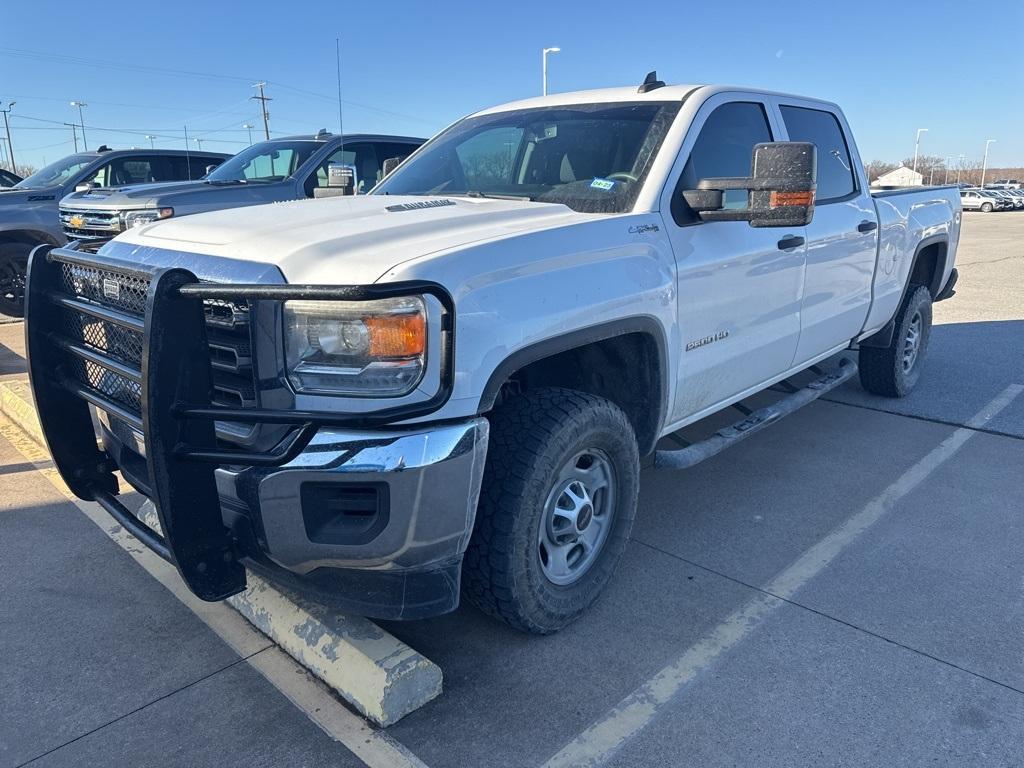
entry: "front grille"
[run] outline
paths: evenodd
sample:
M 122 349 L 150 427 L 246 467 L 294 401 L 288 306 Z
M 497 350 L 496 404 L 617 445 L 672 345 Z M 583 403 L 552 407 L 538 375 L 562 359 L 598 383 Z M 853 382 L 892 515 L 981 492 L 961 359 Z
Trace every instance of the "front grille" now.
M 120 212 L 97 210 L 62 208 L 59 214 L 62 228 L 66 236 L 72 240 L 110 239 L 122 231 Z
M 137 321 L 137 329 L 64 306 L 66 334 L 69 338 L 116 364 L 138 370 L 142 369 L 143 335 L 140 329 L 144 318 L 149 281 L 146 277 L 92 266 L 63 263 L 61 267 L 64 292 L 88 304 L 116 311 Z M 237 408 L 254 408 L 257 403 L 248 305 L 244 302 L 232 302 L 207 300 L 204 307 L 206 317 L 214 393 L 211 404 Z M 87 360 L 75 358 L 73 378 L 141 417 L 141 384 L 122 374 Z

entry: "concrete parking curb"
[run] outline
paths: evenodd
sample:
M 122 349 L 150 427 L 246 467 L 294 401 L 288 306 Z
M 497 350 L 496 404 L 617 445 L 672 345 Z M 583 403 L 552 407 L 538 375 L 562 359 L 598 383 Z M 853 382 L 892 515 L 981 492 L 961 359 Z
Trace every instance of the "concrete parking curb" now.
M 0 412 L 4 413 L 11 421 L 40 445 L 45 448 L 45 442 L 35 409 L 30 387 L 26 379 L 14 379 L 0 382 Z
M 337 614 L 320 605 L 283 592 L 249 571 L 247 591 L 226 600 L 230 605 L 288 654 L 375 724 L 387 727 L 442 693 L 443 675 L 437 665 L 365 618 Z M 22 380 L 0 382 L 0 411 L 23 432 L 45 449 L 45 443 L 27 382 Z M 155 509 L 148 501 L 139 515 L 147 524 L 159 531 Z

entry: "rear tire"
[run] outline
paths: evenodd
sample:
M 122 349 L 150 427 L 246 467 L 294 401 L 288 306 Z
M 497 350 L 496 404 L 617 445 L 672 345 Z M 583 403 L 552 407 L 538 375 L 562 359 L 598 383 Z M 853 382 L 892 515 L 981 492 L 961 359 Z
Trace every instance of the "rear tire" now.
M 610 579 L 626 545 L 635 514 L 639 485 L 639 455 L 633 428 L 621 409 L 603 398 L 566 389 L 548 388 L 529 391 L 492 412 L 488 453 L 475 526 L 463 565 L 463 592 L 468 599 L 486 613 L 522 631 L 547 635 L 568 625 L 596 600 Z
M 0 244 L 0 314 L 20 318 L 24 316 L 24 292 L 28 257 L 35 245 L 15 242 Z
M 926 286 L 912 286 L 895 319 L 895 328 L 890 346 L 883 348 L 861 347 L 859 354 L 859 375 L 862 386 L 868 391 L 882 396 L 898 398 L 903 397 L 911 391 L 918 381 L 929 341 L 932 322 L 932 297 Z

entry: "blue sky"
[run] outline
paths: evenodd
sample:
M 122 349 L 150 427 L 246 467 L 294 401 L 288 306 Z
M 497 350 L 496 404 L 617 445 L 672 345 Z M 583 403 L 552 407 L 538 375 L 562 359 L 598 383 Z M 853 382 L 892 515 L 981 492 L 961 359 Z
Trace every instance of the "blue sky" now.
M 978 4 L 916 0 L 784 2 L 562 2 L 522 0 L 512 3 L 425 1 L 288 3 L 268 0 L 153 3 L 106 0 L 100 3 L 4 0 L 0 52 L 0 101 L 15 101 L 11 123 L 16 160 L 38 165 L 72 152 L 71 129 L 59 124 L 79 120 L 69 100 L 84 100 L 88 145 L 148 146 L 145 134 L 156 134 L 155 146 L 182 147 L 183 126 L 207 148 L 234 153 L 249 143 L 243 123 L 255 124 L 254 138 L 263 134 L 251 83 L 266 79 L 272 133 L 281 135 L 337 128 L 335 37 L 341 35 L 345 131 L 373 131 L 428 136 L 464 114 L 489 105 L 540 93 L 540 51 L 545 45 L 563 48 L 550 58 L 549 87 L 553 91 L 635 84 L 652 68 L 669 83 L 727 82 L 824 97 L 844 106 L 865 159 L 897 160 L 912 155 L 915 129 L 927 126 L 920 152 L 980 161 L 985 139 L 993 137 L 990 166 L 1024 166 L 1024 57 L 1011 45 L 1005 57 L 993 48 L 1024 29 L 1024 2 Z

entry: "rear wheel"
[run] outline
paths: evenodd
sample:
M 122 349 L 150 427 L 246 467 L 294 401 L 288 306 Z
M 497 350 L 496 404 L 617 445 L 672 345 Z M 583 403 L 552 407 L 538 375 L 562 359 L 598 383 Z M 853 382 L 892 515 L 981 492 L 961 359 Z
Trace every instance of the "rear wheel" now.
M 24 317 L 24 299 L 25 281 L 28 257 L 34 245 L 16 242 L 0 244 L 0 313 L 15 317 Z
M 634 519 L 639 483 L 639 460 L 636 439 L 627 417 L 616 405 L 600 397 L 564 389 L 548 388 L 531 391 L 499 407 L 490 417 L 491 427 L 487 461 L 474 532 L 464 560 L 463 587 L 466 597 L 484 611 L 520 630 L 538 634 L 552 633 L 567 625 L 595 601 L 610 579 L 625 546 Z
M 862 386 L 870 392 L 889 397 L 902 397 L 908 394 L 916 384 L 919 378 L 930 335 L 932 320 L 932 300 L 929 290 L 924 286 L 912 286 L 895 320 L 896 326 L 890 346 L 883 348 L 861 347 L 859 357 L 859 373 Z

